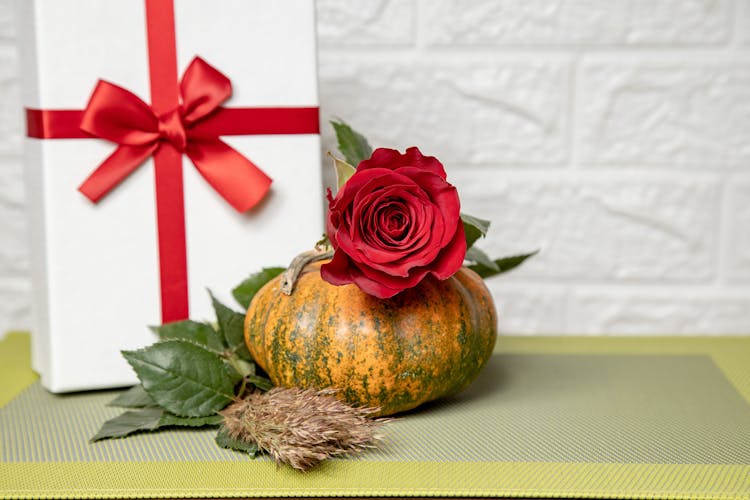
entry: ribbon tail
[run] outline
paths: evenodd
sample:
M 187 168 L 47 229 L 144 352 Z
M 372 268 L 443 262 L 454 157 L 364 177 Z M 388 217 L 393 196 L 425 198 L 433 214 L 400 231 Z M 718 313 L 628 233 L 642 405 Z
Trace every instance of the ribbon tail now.
M 94 170 L 84 182 L 79 186 L 78 190 L 93 202 L 96 203 L 111 190 L 124 180 L 148 158 L 149 158 L 159 145 L 155 144 L 143 146 L 131 146 L 121 145 Z
M 239 212 L 245 212 L 260 202 L 270 189 L 272 179 L 253 163 L 241 154 L 219 139 L 189 140 L 186 153 L 206 181 L 231 205 Z

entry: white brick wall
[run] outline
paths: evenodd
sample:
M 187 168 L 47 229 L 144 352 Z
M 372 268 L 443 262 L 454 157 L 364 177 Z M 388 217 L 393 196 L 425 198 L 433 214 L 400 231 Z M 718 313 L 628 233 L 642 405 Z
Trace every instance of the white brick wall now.
M 26 228 L 21 160 L 21 115 L 18 83 L 17 52 L 15 45 L 15 25 L 11 0 L 0 0 L 0 335 L 10 328 L 26 328 L 29 323 L 29 306 L 28 302 L 29 288 Z
M 728 22 L 731 12 L 731 0 L 706 1 L 702 0 L 612 0 L 605 2 L 598 0 L 503 0 L 472 2 L 465 0 L 439 0 L 423 4 L 426 30 L 425 38 L 428 43 L 442 46 L 483 44 L 496 46 L 561 45 L 584 44 L 588 46 L 662 44 L 667 45 L 700 43 L 705 44 L 725 42 L 730 38 L 731 28 Z
M 442 159 L 461 193 L 465 210 L 496 222 L 484 248 L 498 255 L 542 247 L 542 253 L 522 269 L 490 282 L 499 306 L 502 332 L 529 334 L 750 334 L 750 0 L 318 0 L 322 118 L 340 116 L 368 135 L 374 144 L 403 148 L 413 144 Z M 19 108 L 14 21 L 9 0 L 0 1 L 0 331 L 28 326 L 28 269 L 20 156 L 21 116 Z M 328 128 L 323 136 L 326 149 L 334 145 Z

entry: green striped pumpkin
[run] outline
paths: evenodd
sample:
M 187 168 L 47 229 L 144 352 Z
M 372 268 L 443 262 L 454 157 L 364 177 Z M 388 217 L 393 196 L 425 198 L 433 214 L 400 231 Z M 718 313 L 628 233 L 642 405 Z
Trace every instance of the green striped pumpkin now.
M 276 385 L 292 387 L 338 388 L 342 398 L 353 404 L 380 408 L 379 415 L 388 415 L 412 409 L 425 402 L 457 393 L 469 386 L 489 359 L 495 345 L 497 318 L 492 298 L 482 279 L 470 269 L 462 268 L 452 277 L 443 281 L 428 277 L 416 287 L 384 300 L 367 295 L 354 285 L 334 286 L 321 279 L 319 262 L 306 266 L 299 277 L 292 296 L 280 293 L 280 276 L 267 284 L 253 297 L 245 321 L 245 341 L 252 355 Z

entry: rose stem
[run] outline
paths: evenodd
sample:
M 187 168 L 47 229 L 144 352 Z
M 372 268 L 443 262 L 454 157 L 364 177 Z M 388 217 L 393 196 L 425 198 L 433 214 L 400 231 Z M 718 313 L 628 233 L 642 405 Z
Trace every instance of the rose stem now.
M 329 259 L 333 256 L 333 251 L 325 248 L 321 249 L 317 248 L 302 253 L 296 256 L 292 261 L 287 269 L 282 275 L 280 290 L 284 295 L 291 295 L 298 278 L 305 266 L 313 262 Z

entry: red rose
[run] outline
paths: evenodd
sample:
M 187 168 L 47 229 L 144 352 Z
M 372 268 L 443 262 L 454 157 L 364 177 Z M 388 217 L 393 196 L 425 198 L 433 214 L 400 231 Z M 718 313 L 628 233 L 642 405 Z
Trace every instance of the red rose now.
M 416 285 L 430 273 L 441 280 L 452 276 L 462 265 L 466 251 L 466 247 L 463 225 L 460 219 L 460 204 L 456 188 L 446 181 L 446 174 L 442 165 L 436 158 L 423 155 L 416 147 L 410 147 L 404 155 L 395 150 L 382 148 L 375 150 L 370 159 L 361 162 L 353 175 L 342 187 L 334 199 L 329 191 L 329 207 L 327 221 L 327 233 L 335 251 L 332 261 L 320 267 L 323 280 L 335 285 L 354 283 L 363 291 L 379 298 L 388 298 Z

